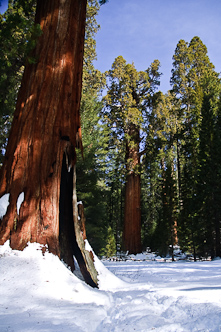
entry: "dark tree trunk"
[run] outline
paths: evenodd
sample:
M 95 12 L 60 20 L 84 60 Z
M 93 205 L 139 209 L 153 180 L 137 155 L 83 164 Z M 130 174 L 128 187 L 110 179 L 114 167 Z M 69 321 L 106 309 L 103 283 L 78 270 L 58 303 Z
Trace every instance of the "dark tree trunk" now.
M 217 257 L 221 257 L 221 234 L 220 230 L 221 226 L 221 217 L 220 210 L 217 209 L 218 204 L 217 206 L 217 204 L 216 205 L 214 213 L 215 229 L 215 242 L 216 250 L 215 248 L 216 256 Z M 217 203 L 216 200 L 215 199 L 215 203 Z
M 142 251 L 141 240 L 141 195 L 140 172 L 140 166 L 139 145 L 140 141 L 139 132 L 139 128 L 134 124 L 130 124 L 129 133 L 130 141 L 127 142 L 126 153 L 126 165 L 127 171 L 125 193 L 124 225 L 123 240 L 123 244 L 124 250 L 134 254 L 140 253 Z
M 74 270 L 73 254 L 78 255 L 79 265 L 88 271 L 85 279 L 93 286 L 97 284 L 96 273 L 91 273 L 79 243 L 83 241 L 79 240 L 76 212 L 77 204 L 75 194 L 74 168 L 76 156 L 75 148 L 81 145 L 80 118 L 79 112 L 81 95 L 83 55 L 86 9 L 86 0 L 37 0 L 36 22 L 41 26 L 42 34 L 38 40 L 32 55 L 36 60 L 35 64 L 28 63 L 25 69 L 18 98 L 5 158 L 0 175 L 0 198 L 6 193 L 10 193 L 10 203 L 6 213 L 0 225 L 0 245 L 9 239 L 12 248 L 22 250 L 29 242 L 37 242 L 47 246 L 52 253 L 63 257 Z M 23 191 L 24 199 L 18 214 L 16 207 L 18 197 Z

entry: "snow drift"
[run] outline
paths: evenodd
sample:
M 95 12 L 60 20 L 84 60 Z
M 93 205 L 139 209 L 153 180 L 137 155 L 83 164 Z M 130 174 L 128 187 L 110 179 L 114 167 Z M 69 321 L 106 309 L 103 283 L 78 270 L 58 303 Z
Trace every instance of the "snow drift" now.
M 9 332 L 110 332 L 134 331 L 145 332 L 151 331 L 160 332 L 186 332 L 190 331 L 207 332 L 221 332 L 221 261 L 203 262 L 191 262 L 181 261 L 173 263 L 168 263 L 152 261 L 140 261 L 102 262 L 95 258 L 95 263 L 99 273 L 99 281 L 100 289 L 93 289 L 78 278 L 55 256 L 47 252 L 43 257 L 39 244 L 31 244 L 23 251 L 11 250 L 7 241 L 4 246 L 0 246 L 0 332 Z

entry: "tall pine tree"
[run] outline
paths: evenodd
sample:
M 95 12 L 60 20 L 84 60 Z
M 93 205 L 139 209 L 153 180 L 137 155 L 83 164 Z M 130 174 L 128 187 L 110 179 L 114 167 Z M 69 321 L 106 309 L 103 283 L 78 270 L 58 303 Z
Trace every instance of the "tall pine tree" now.
M 180 235 L 180 244 L 186 249 L 191 248 L 194 254 L 196 260 L 196 254 L 200 252 L 200 247 L 205 238 L 200 236 L 204 231 L 205 225 L 199 222 L 196 210 L 196 205 L 200 211 L 202 202 L 198 194 L 199 180 L 198 174 L 201 167 L 200 152 L 202 144 L 201 139 L 201 134 L 202 126 L 208 125 L 204 121 L 207 116 L 205 112 L 205 107 L 207 91 L 208 77 L 217 77 L 212 63 L 211 63 L 207 54 L 207 48 L 202 42 L 199 37 L 194 37 L 189 44 L 182 40 L 178 44 L 175 51 L 171 81 L 173 94 L 175 93 L 179 107 L 180 117 L 181 120 L 177 135 L 178 139 L 180 167 L 179 168 L 179 177 L 180 215 L 179 219 Z M 207 225 L 211 220 L 207 219 Z

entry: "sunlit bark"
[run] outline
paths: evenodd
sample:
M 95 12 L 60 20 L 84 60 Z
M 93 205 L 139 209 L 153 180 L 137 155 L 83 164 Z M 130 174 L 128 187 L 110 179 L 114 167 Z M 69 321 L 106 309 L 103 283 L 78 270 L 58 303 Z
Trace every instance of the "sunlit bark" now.
M 22 250 L 28 242 L 37 242 L 48 246 L 49 250 L 55 254 L 59 255 L 65 251 L 62 247 L 66 241 L 70 242 L 76 238 L 74 233 L 77 227 L 72 224 L 78 220 L 74 213 L 76 203 L 73 195 L 74 183 L 75 148 L 81 145 L 80 118 L 79 112 L 81 95 L 83 54 L 86 10 L 86 0 L 37 0 L 36 23 L 41 25 L 42 34 L 38 40 L 32 56 L 35 60 L 34 64 L 27 63 L 25 70 L 19 94 L 5 159 L 0 176 L 0 197 L 10 192 L 10 203 L 6 214 L 0 224 L 0 245 L 10 238 L 10 247 Z M 64 256 L 70 266 L 74 269 L 73 256 L 75 248 L 73 245 Z M 24 191 L 24 200 L 18 213 L 16 206 L 18 196 Z M 59 241 L 59 227 L 61 236 L 64 241 Z M 90 283 L 96 285 L 96 279 Z M 66 224 L 58 227 L 61 222 Z M 58 212 L 62 209 L 62 214 Z

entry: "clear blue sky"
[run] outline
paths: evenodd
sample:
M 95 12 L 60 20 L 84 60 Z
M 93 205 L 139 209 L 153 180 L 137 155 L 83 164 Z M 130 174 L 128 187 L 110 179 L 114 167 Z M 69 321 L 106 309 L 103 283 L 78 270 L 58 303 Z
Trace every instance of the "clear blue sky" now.
M 97 43 L 97 60 L 95 67 L 103 72 L 110 69 L 113 62 L 117 56 L 121 55 L 130 63 L 134 62 L 135 66 L 138 70 L 145 70 L 154 59 L 160 59 L 162 76 L 160 89 L 165 93 L 170 87 L 169 82 L 172 66 L 172 58 L 176 46 L 179 40 L 183 39 L 188 42 L 195 36 L 199 36 L 208 49 L 208 54 L 212 63 L 215 65 L 216 71 L 221 72 L 221 0 L 109 0 L 109 2 L 101 7 L 97 20 L 101 27 L 96 37 Z M 0 10 L 2 12 L 7 9 L 7 0 L 2 0 Z
M 8 5 L 8 0 L 0 0 L 0 13 L 4 13 L 7 9 Z
M 97 56 L 98 60 L 95 64 L 96 68 L 102 71 L 109 70 L 114 60 L 117 56 L 122 55 L 128 63 L 134 63 L 137 70 L 144 70 L 148 68 L 150 64 L 154 59 L 158 59 L 161 64 L 161 71 L 163 75 L 161 78 L 161 85 L 160 89 L 165 93 L 170 87 L 169 80 L 170 80 L 172 65 L 172 57 L 177 44 L 181 38 L 188 42 L 195 36 L 199 36 L 203 42 L 207 47 L 210 60 L 215 66 L 217 72 L 221 72 L 221 0 L 109 0 L 109 2 L 101 7 L 97 20 L 101 27 L 97 35 Z

